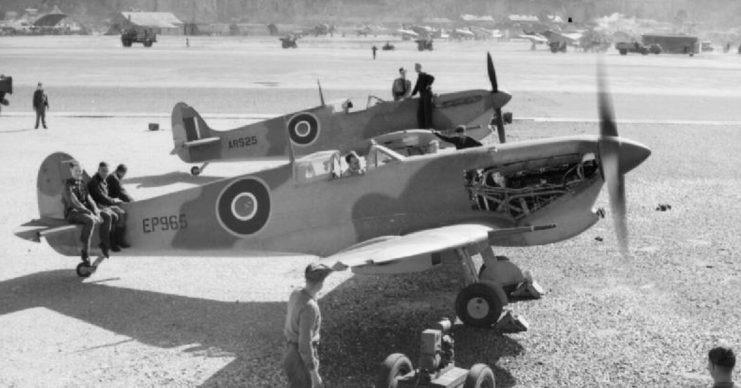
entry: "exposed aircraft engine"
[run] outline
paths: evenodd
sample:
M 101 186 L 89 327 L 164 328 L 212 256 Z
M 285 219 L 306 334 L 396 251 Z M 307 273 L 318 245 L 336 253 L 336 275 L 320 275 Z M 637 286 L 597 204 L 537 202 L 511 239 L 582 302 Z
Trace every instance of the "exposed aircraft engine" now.
M 584 181 L 589 180 L 599 175 L 599 166 L 597 160 L 592 156 L 584 158 L 580 155 L 574 154 L 541 161 L 545 163 L 519 163 L 483 169 L 473 170 L 466 172 L 466 186 L 469 191 L 473 209 L 480 210 L 507 213 L 517 220 L 526 216 L 546 206 Z M 534 167 L 539 164 L 543 167 Z

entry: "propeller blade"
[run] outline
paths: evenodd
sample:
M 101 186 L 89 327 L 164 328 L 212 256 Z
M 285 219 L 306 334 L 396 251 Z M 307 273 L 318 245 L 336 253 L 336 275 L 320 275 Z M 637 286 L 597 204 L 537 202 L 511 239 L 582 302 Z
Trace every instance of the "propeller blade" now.
M 598 88 L 598 106 L 600 125 L 599 150 L 603 176 L 607 185 L 611 210 L 617 239 L 620 251 L 624 258 L 629 258 L 629 251 L 624 176 L 621 171 L 620 162 L 620 150 L 621 146 L 615 121 L 612 103 L 606 84 L 606 77 L 601 59 L 597 66 Z
M 492 92 L 494 93 L 498 92 L 498 85 L 495 71 L 493 63 L 491 56 L 489 52 L 487 52 L 487 66 L 488 76 L 492 86 Z

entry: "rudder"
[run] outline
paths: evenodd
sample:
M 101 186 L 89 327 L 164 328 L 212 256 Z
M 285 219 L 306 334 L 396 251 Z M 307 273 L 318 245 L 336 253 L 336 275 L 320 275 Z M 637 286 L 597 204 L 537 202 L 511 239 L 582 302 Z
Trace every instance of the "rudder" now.
M 200 115 L 195 109 L 183 102 L 179 102 L 174 106 L 171 118 L 171 124 L 174 148 L 171 154 L 177 154 L 184 162 L 190 162 L 190 156 L 186 149 L 183 145 L 187 142 L 190 142 L 210 137 L 211 135 L 211 130 Z

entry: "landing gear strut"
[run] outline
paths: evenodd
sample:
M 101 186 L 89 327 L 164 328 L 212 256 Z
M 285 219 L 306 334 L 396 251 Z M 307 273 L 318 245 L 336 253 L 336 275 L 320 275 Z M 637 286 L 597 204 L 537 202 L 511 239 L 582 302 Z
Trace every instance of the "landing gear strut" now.
M 209 164 L 209 162 L 204 162 L 200 167 L 198 166 L 193 166 L 190 171 L 193 177 L 194 176 L 199 176 L 203 171 Z

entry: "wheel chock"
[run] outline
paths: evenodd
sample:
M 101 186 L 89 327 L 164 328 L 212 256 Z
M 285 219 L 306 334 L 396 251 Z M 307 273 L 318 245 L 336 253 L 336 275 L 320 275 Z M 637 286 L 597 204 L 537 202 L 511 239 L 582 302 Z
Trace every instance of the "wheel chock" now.
M 528 330 L 529 326 L 528 322 L 521 316 L 513 314 L 511 311 L 507 311 L 497 322 L 493 327 L 501 332 L 506 333 L 516 333 L 523 332 Z
M 519 299 L 540 299 L 544 293 L 543 288 L 536 282 L 532 280 L 528 280 L 519 284 L 515 290 L 511 294 L 512 297 Z

